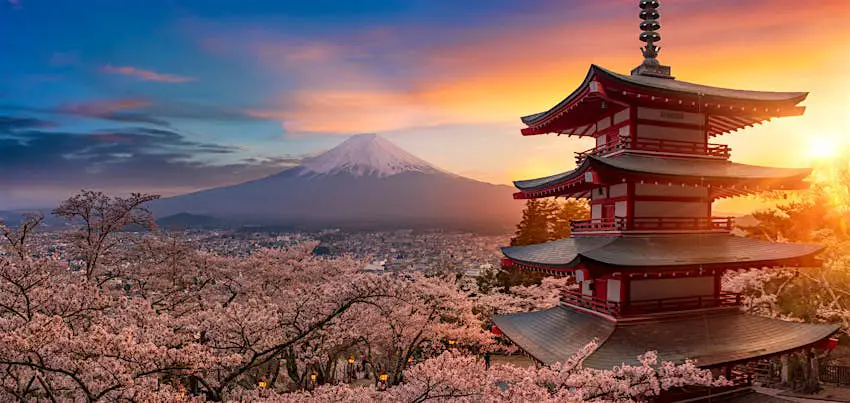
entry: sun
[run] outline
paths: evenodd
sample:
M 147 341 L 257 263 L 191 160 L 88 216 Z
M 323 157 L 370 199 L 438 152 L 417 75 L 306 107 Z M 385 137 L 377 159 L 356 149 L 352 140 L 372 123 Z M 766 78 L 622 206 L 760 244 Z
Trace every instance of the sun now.
M 839 144 L 834 139 L 822 137 L 811 139 L 809 147 L 809 156 L 814 159 L 824 160 L 833 158 L 839 153 Z

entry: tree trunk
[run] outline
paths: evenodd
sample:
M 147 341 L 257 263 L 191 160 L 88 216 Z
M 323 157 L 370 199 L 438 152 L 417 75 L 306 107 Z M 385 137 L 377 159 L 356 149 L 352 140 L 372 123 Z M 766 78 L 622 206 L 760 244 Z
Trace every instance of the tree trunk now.
M 821 390 L 819 380 L 819 361 L 812 349 L 805 352 L 805 358 L 804 375 L 805 377 L 803 386 L 801 392 L 808 394 L 815 394 Z
M 789 371 L 789 357 L 786 355 L 781 356 L 780 382 L 784 385 L 788 385 L 790 380 Z

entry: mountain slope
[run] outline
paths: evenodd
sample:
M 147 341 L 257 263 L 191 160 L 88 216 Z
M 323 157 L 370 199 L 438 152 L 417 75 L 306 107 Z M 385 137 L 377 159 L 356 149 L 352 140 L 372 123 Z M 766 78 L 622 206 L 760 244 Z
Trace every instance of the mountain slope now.
M 151 207 L 155 214 L 163 216 L 185 213 L 214 217 L 235 223 L 259 225 L 287 225 L 306 228 L 331 226 L 368 229 L 421 227 L 426 228 L 508 230 L 517 222 L 522 203 L 512 199 L 513 188 L 505 186 L 488 184 L 445 172 L 410 154 L 384 139 L 374 135 L 353 136 L 329 152 L 305 160 L 303 164 L 271 176 L 237 185 L 206 190 L 153 202 Z
M 355 176 L 369 176 L 386 177 L 405 172 L 434 173 L 440 171 L 423 160 L 407 152 L 385 139 L 374 134 L 364 134 L 351 137 L 338 146 L 320 155 L 304 160 L 301 165 L 303 175 L 311 174 L 332 175 L 345 172 Z

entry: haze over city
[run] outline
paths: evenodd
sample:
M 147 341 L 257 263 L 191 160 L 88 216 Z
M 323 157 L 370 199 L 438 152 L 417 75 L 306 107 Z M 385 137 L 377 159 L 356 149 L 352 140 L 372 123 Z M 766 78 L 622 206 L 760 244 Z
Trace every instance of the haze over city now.
M 332 148 L 351 134 L 377 133 L 437 167 L 471 178 L 499 184 L 561 172 L 573 167 L 572 153 L 592 147 L 592 141 L 551 136 L 521 137 L 518 117 L 550 108 L 581 81 L 590 62 L 626 72 L 640 60 L 632 15 L 631 1 L 497 1 L 475 2 L 425 1 L 290 2 L 162 1 L 131 2 L 91 1 L 85 3 L 7 0 L 0 4 L 0 53 L 15 56 L 0 65 L 0 209 L 50 206 L 83 187 L 121 193 L 137 190 L 172 195 L 263 177 L 297 163 L 304 157 Z M 711 1 L 682 0 L 665 3 L 665 20 L 662 60 L 678 79 L 723 87 L 778 91 L 810 91 L 805 116 L 787 118 L 722 136 L 737 162 L 788 167 L 809 166 L 842 144 L 850 119 L 844 109 L 850 100 L 850 84 L 847 80 L 848 2 L 832 0 L 804 3 L 788 0 Z M 746 214 L 757 204 L 747 199 L 717 202 L 716 209 Z

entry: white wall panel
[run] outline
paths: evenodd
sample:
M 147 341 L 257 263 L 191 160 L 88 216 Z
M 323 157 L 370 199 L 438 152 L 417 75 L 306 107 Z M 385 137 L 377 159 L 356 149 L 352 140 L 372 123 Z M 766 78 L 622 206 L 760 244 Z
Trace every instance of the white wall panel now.
M 645 280 L 633 280 L 630 284 L 630 300 L 634 301 L 692 296 L 704 296 L 713 295 L 714 291 L 714 281 L 713 277 L 690 277 L 684 278 Z
M 702 202 L 678 202 L 656 201 L 635 201 L 635 217 L 706 217 L 708 210 L 708 203 Z

